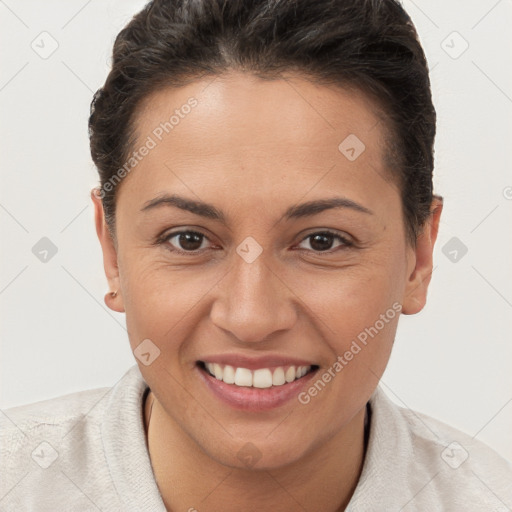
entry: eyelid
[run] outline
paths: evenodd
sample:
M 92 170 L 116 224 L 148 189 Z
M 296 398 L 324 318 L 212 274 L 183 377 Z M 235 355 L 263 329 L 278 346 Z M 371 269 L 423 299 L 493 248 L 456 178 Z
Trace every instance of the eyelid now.
M 306 234 L 302 236 L 301 241 L 313 235 L 318 234 L 327 234 L 332 235 L 341 239 L 347 243 L 356 243 L 352 236 L 344 232 L 340 232 L 329 228 L 311 228 L 307 230 Z

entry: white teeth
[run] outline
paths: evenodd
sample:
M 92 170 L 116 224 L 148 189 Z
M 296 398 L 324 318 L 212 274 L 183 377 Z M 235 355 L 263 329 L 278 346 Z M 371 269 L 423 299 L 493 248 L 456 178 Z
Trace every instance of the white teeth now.
M 281 367 L 277 367 L 274 371 L 272 378 L 272 385 L 277 386 L 283 385 L 286 382 L 285 379 L 284 369 Z
M 253 377 L 252 373 L 249 369 L 241 368 L 237 368 L 235 372 L 235 384 L 238 386 L 242 386 L 251 387 L 253 383 Z
M 292 366 L 288 368 L 285 374 L 285 378 L 287 383 L 294 381 L 296 378 L 296 373 L 295 368 L 296 367 Z
M 260 388 L 267 388 L 272 386 L 272 374 L 270 369 L 259 369 L 254 371 L 252 382 L 253 387 Z
M 235 382 L 235 370 L 232 366 L 228 365 L 227 364 L 224 368 L 223 375 L 223 381 L 228 384 L 234 384 Z
M 205 366 L 209 373 L 217 379 L 226 383 L 244 387 L 267 388 L 274 386 L 280 386 L 291 382 L 304 376 L 311 368 L 311 366 L 290 366 L 285 371 L 284 367 L 278 367 L 273 370 L 267 368 L 263 368 L 252 371 L 245 368 L 238 368 L 228 365 L 224 366 L 217 363 L 205 363 Z
M 215 363 L 214 362 L 213 368 L 215 377 L 219 380 L 223 380 L 223 372 L 222 368 L 219 364 Z

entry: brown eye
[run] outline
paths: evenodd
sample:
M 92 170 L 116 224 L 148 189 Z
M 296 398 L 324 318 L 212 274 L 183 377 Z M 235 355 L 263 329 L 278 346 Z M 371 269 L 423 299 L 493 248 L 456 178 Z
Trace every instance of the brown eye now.
M 192 231 L 182 231 L 180 232 L 172 233 L 166 236 L 163 241 L 168 243 L 172 246 L 171 250 L 175 250 L 178 252 L 194 252 L 200 250 L 203 242 L 206 238 L 206 236 L 198 232 Z M 173 238 L 176 241 L 172 242 Z
M 314 252 L 322 252 L 331 251 L 334 241 L 337 240 L 341 243 L 336 247 L 347 247 L 352 244 L 346 239 L 338 234 L 327 231 L 324 232 L 320 232 L 314 233 L 309 235 L 303 239 L 302 243 L 309 240 L 310 246 Z

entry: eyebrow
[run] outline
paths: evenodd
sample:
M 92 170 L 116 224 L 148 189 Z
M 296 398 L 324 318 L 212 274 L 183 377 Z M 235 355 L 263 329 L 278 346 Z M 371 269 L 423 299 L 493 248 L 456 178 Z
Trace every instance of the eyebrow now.
M 163 194 L 145 203 L 140 211 L 145 212 L 163 206 L 172 206 L 192 213 L 203 217 L 219 221 L 226 225 L 226 219 L 224 214 L 214 206 L 208 203 L 194 200 L 180 196 L 176 194 L 169 195 Z M 371 215 L 375 214 L 371 210 L 350 199 L 342 197 L 335 197 L 325 199 L 315 200 L 293 206 L 287 209 L 284 215 L 285 220 L 301 218 L 316 215 L 326 210 L 338 208 L 344 208 Z

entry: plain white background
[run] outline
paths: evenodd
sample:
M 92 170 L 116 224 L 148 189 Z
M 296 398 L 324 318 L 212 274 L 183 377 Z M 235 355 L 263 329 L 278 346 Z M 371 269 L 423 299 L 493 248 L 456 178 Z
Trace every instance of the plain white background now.
M 0 80 L 1 133 L 0 242 L 1 393 L 0 405 L 3 409 L 90 388 L 113 386 L 135 362 L 124 326 L 124 316 L 107 310 L 102 299 L 107 290 L 88 192 L 99 183 L 88 151 L 87 122 L 92 94 L 102 84 L 108 71 L 111 47 L 116 34 L 143 5 L 144 1 L 108 0 L 38 1 L 0 1 L 0 44 L 2 48 Z M 430 65 L 434 99 L 439 118 L 436 146 L 435 188 L 445 202 L 428 305 L 418 316 L 402 317 L 392 357 L 381 383 L 390 397 L 400 405 L 429 414 L 484 441 L 507 458 L 512 459 L 512 264 L 512 186 L 510 142 L 512 138 L 512 47 L 509 34 L 512 18 L 511 0 L 448 1 L 444 0 L 408 0 L 403 3 L 416 25 Z M 43 236 L 50 239 L 58 251 L 44 264 L 31 250 Z M 33 48 L 49 51 L 58 43 L 56 51 L 45 60 Z

